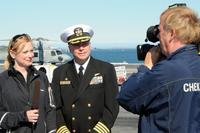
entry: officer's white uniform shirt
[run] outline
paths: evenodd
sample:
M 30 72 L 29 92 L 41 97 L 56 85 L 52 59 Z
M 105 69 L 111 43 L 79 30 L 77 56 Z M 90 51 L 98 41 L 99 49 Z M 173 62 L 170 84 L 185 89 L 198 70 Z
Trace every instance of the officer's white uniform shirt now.
M 82 74 L 84 74 L 90 59 L 90 56 L 85 63 L 81 65 L 76 62 L 75 63 L 75 59 L 74 62 L 77 73 L 79 73 L 79 67 L 82 66 L 84 68 L 82 72 L 84 73 Z

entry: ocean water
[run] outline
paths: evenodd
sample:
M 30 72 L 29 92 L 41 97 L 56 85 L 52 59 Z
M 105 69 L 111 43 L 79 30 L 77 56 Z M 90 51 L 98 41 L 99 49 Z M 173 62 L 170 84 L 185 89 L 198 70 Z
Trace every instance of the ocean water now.
M 136 49 L 93 49 L 92 52 L 92 56 L 98 59 L 112 63 L 143 63 L 140 61 L 138 61 L 137 56 Z M 3 63 L 3 60 L 0 60 L 0 63 Z
M 93 49 L 92 52 L 92 56 L 98 59 L 99 59 L 112 63 L 141 63 L 143 62 L 139 61 L 138 62 L 136 49 Z

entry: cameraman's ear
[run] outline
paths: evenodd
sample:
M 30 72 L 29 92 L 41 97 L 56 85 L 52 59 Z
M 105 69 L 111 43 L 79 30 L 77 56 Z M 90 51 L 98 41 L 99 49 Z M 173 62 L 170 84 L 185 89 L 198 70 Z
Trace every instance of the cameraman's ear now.
M 176 38 L 176 34 L 175 30 L 170 30 L 168 34 L 170 34 L 170 39 L 169 40 L 170 42 Z

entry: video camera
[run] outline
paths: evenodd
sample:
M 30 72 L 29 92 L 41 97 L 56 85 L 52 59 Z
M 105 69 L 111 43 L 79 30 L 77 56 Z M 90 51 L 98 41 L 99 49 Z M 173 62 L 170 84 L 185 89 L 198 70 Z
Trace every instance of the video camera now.
M 159 40 L 158 36 L 159 32 L 158 26 L 160 25 L 156 25 L 154 26 L 150 26 L 147 30 L 145 42 L 149 41 L 154 43 L 158 41 L 159 41 Z M 147 53 L 151 48 L 155 46 L 156 45 L 146 43 L 146 44 L 137 45 L 137 56 L 138 60 L 142 60 L 140 61 L 144 60 Z
M 149 41 L 154 43 L 158 41 L 159 41 L 159 40 L 158 36 L 159 32 L 158 26 L 160 25 L 156 25 L 154 26 L 150 26 L 147 30 L 145 42 Z M 155 46 L 155 45 L 150 44 L 146 43 L 147 44 L 142 44 L 137 46 L 137 56 L 138 60 L 144 61 L 142 60 L 144 60 L 147 53 L 151 48 Z M 169 5 L 168 8 L 172 8 L 182 6 L 188 6 L 184 3 L 174 3 L 176 4 Z M 199 48 L 200 50 L 200 47 Z

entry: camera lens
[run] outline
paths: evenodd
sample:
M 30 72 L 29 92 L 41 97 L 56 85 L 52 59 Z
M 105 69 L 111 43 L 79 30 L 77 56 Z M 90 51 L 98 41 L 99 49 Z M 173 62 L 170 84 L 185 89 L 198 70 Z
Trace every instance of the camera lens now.
M 147 35 L 146 35 L 148 40 L 155 43 L 155 42 L 159 41 L 159 40 L 158 36 L 159 32 L 158 26 L 160 25 L 156 25 L 154 26 L 150 26 L 147 31 Z

